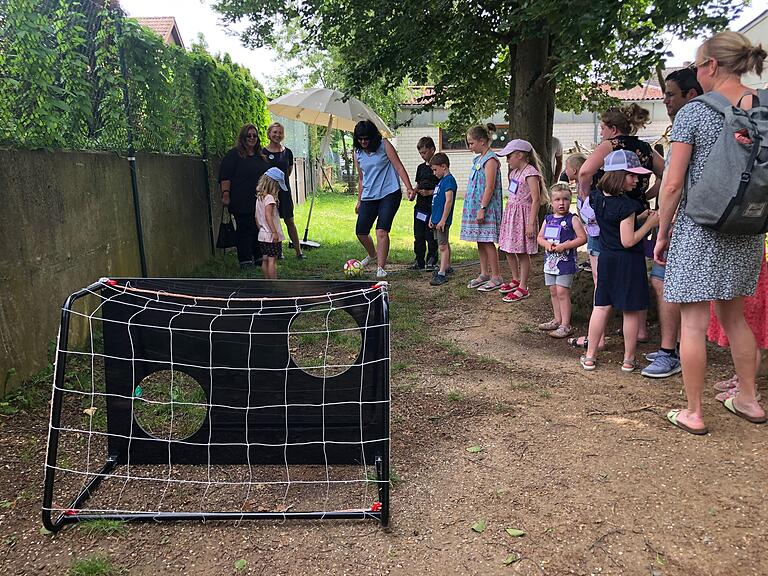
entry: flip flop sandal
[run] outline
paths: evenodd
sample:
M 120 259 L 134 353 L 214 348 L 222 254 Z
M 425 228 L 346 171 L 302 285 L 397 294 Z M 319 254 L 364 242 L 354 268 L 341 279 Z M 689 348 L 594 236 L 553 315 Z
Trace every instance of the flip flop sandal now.
M 521 288 L 517 287 L 513 292 L 508 294 L 502 298 L 502 301 L 509 303 L 519 301 L 528 298 L 530 295 L 529 291 Z
M 734 414 L 746 420 L 751 423 L 758 424 L 765 424 L 768 420 L 768 416 L 759 417 L 755 417 L 741 411 L 736 408 L 734 404 L 734 398 L 732 397 L 726 399 L 723 403 L 726 409 L 727 409 Z
M 639 363 L 636 359 L 630 360 L 624 359 L 621 366 L 621 371 L 626 373 L 630 373 L 635 371 L 639 367 Z
M 501 282 L 489 280 L 476 289 L 481 292 L 490 292 L 499 289 L 502 284 Z
M 580 357 L 580 363 L 582 367 L 585 371 L 594 371 L 596 368 L 596 359 L 593 357 L 588 357 L 584 355 Z
M 691 434 L 696 435 L 705 435 L 709 433 L 708 428 L 705 427 L 700 429 L 692 428 L 686 425 L 682 422 L 678 420 L 678 418 L 682 410 L 678 409 L 673 409 L 675 410 L 670 410 L 667 414 L 667 419 L 671 424 L 680 429 Z
M 568 338 L 567 343 L 572 347 L 577 348 L 588 349 L 588 337 L 581 337 L 576 337 Z M 581 343 L 579 343 L 579 339 L 583 339 Z
M 505 294 L 512 292 L 519 286 L 519 281 L 513 280 L 508 283 L 502 284 L 499 289 L 500 293 Z
M 477 278 L 473 279 L 468 283 L 467 287 L 472 289 L 476 289 L 484 284 L 490 280 L 490 276 L 480 275 Z
M 725 392 L 734 388 L 738 387 L 738 376 L 734 374 L 730 379 L 721 381 L 715 383 L 713 387 L 715 391 L 721 392 Z

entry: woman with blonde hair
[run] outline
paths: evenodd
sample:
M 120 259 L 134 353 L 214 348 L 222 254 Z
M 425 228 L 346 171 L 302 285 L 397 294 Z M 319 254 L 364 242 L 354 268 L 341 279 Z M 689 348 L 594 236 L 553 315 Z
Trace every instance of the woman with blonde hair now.
M 766 423 L 766 413 L 756 400 L 755 374 L 756 342 L 744 316 L 744 297 L 755 293 L 761 265 L 764 236 L 723 234 L 695 223 L 685 212 L 686 195 L 682 192 L 687 178 L 692 186 L 698 181 L 707 162 L 721 162 L 721 158 L 709 157 L 714 144 L 724 128 L 724 115 L 704 103 L 693 101 L 677 112 L 670 136 L 671 144 L 670 161 L 661 186 L 659 234 L 654 252 L 655 261 L 667 265 L 664 286 L 665 301 L 679 303 L 681 310 L 681 342 L 680 351 L 687 402 L 686 409 L 669 411 L 667 418 L 672 424 L 691 434 L 706 434 L 708 430 L 704 422 L 701 398 L 706 374 L 706 337 L 709 320 L 709 302 L 713 300 L 717 315 L 731 345 L 731 352 L 740 387 L 737 395 L 724 401 L 727 410 L 752 423 Z M 736 32 L 727 31 L 718 34 L 703 43 L 697 51 L 695 62 L 698 80 L 705 92 L 717 92 L 737 108 L 748 109 L 768 102 L 758 102 L 756 91 L 741 83 L 741 76 L 748 72 L 762 73 L 766 52 L 760 45 L 754 47 L 745 36 Z M 723 165 L 723 170 L 734 170 L 738 168 Z

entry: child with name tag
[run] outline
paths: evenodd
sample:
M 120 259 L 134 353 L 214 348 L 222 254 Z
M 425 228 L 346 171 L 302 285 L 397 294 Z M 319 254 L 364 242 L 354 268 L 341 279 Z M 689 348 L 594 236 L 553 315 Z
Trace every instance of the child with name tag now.
M 576 271 L 576 249 L 587 243 L 587 234 L 579 217 L 570 213 L 571 193 L 569 185 L 563 182 L 554 184 L 550 189 L 551 203 L 553 213 L 546 215 L 537 238 L 538 243 L 546 252 L 544 266 L 545 285 L 549 287 L 554 319 L 537 326 L 541 330 L 548 331 L 552 338 L 566 338 L 572 333 L 571 322 L 571 304 L 570 293 Z
M 429 225 L 432 230 L 440 252 L 440 265 L 429 284 L 437 286 L 447 283 L 447 275 L 450 271 L 450 261 L 451 253 L 449 241 L 449 230 L 451 225 L 454 205 L 457 189 L 457 182 L 449 170 L 450 164 L 448 156 L 442 152 L 433 155 L 429 162 L 435 177 L 439 179 L 433 195 L 431 219 Z
M 416 176 L 416 190 L 413 227 L 414 233 L 414 246 L 415 260 L 410 268 L 415 270 L 434 269 L 437 262 L 438 245 L 429 226 L 432 212 L 433 192 L 437 184 L 437 179 L 434 175 L 430 165 L 430 161 L 436 151 L 435 143 L 431 137 L 421 137 L 417 144 L 417 149 L 424 162 L 417 167 Z
M 504 302 L 516 302 L 529 297 L 528 280 L 530 273 L 531 260 L 530 256 L 536 254 L 538 250 L 537 238 L 538 226 L 537 218 L 542 190 L 541 163 L 539 158 L 529 141 L 514 139 L 496 154 L 500 157 L 506 156 L 510 170 L 509 175 L 508 197 L 502 220 L 499 241 L 499 246 L 506 254 L 507 261 L 511 270 L 512 278 L 500 287 Z
M 604 335 L 608 320 L 614 308 L 623 312 L 624 358 L 621 367 L 622 372 L 632 372 L 639 366 L 635 358 L 638 330 L 642 312 L 647 311 L 649 300 L 647 273 L 642 240 L 658 225 L 659 219 L 656 212 L 645 209 L 642 200 L 627 196 L 636 188 L 640 176 L 650 174 L 651 171 L 641 166 L 639 158 L 634 152 L 626 150 L 616 150 L 605 157 L 603 166 L 604 174 L 590 194 L 590 203 L 594 210 L 600 230 L 601 251 L 598 260 L 598 274 L 592 314 L 590 319 L 586 353 L 580 359 L 581 366 L 589 372 L 595 369 L 598 344 Z

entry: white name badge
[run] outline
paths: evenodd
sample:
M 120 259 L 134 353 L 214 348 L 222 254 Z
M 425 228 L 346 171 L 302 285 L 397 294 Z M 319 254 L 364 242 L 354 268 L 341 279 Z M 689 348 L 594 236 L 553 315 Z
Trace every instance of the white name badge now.
M 560 227 L 556 225 L 549 225 L 545 227 L 544 234 L 544 238 L 548 240 L 559 240 L 560 236 Z
M 428 215 L 425 213 L 416 211 L 416 219 L 423 222 L 426 222 L 428 218 Z
M 518 180 L 514 179 L 513 178 L 510 182 L 508 189 L 510 194 L 516 194 L 518 190 L 520 183 Z

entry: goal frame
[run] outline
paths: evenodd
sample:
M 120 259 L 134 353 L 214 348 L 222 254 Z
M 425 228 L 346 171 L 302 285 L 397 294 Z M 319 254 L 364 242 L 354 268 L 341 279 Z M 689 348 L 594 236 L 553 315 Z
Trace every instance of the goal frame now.
M 102 279 L 70 295 L 62 305 L 53 383 L 42 508 L 42 523 L 47 530 L 55 533 L 68 524 L 96 520 L 137 521 L 280 520 L 376 520 L 386 527 L 390 518 L 390 363 L 389 359 L 390 341 L 388 286 L 386 282 L 376 284 L 363 280 L 329 281 L 169 279 L 118 278 L 113 279 Z M 376 289 L 382 293 L 377 301 L 376 320 L 380 327 L 375 345 L 385 356 L 377 373 L 384 378 L 376 384 L 381 403 L 376 409 L 378 418 L 375 426 L 381 435 L 374 445 L 376 452 L 367 464 L 375 467 L 377 501 L 368 509 L 360 509 L 329 511 L 222 511 L 182 512 L 159 511 L 122 513 L 117 511 L 94 513 L 81 509 L 105 479 L 124 462 L 124 455 L 117 453 L 106 453 L 103 465 L 72 499 L 66 508 L 53 508 L 62 411 L 65 391 L 65 376 L 73 306 L 80 299 L 118 285 L 152 286 L 156 282 L 178 287 L 188 288 L 198 283 L 207 285 L 218 283 L 249 290 L 251 295 L 260 294 L 266 299 L 297 299 L 317 294 L 327 298 L 338 293 Z M 368 330 L 361 327 L 361 336 L 364 341 L 369 337 Z M 361 465 L 359 461 L 352 462 L 337 461 L 333 463 Z M 205 290 L 203 295 L 194 295 L 195 300 L 206 300 Z M 111 426 L 108 415 L 107 430 Z M 109 396 L 109 387 L 104 394 Z

